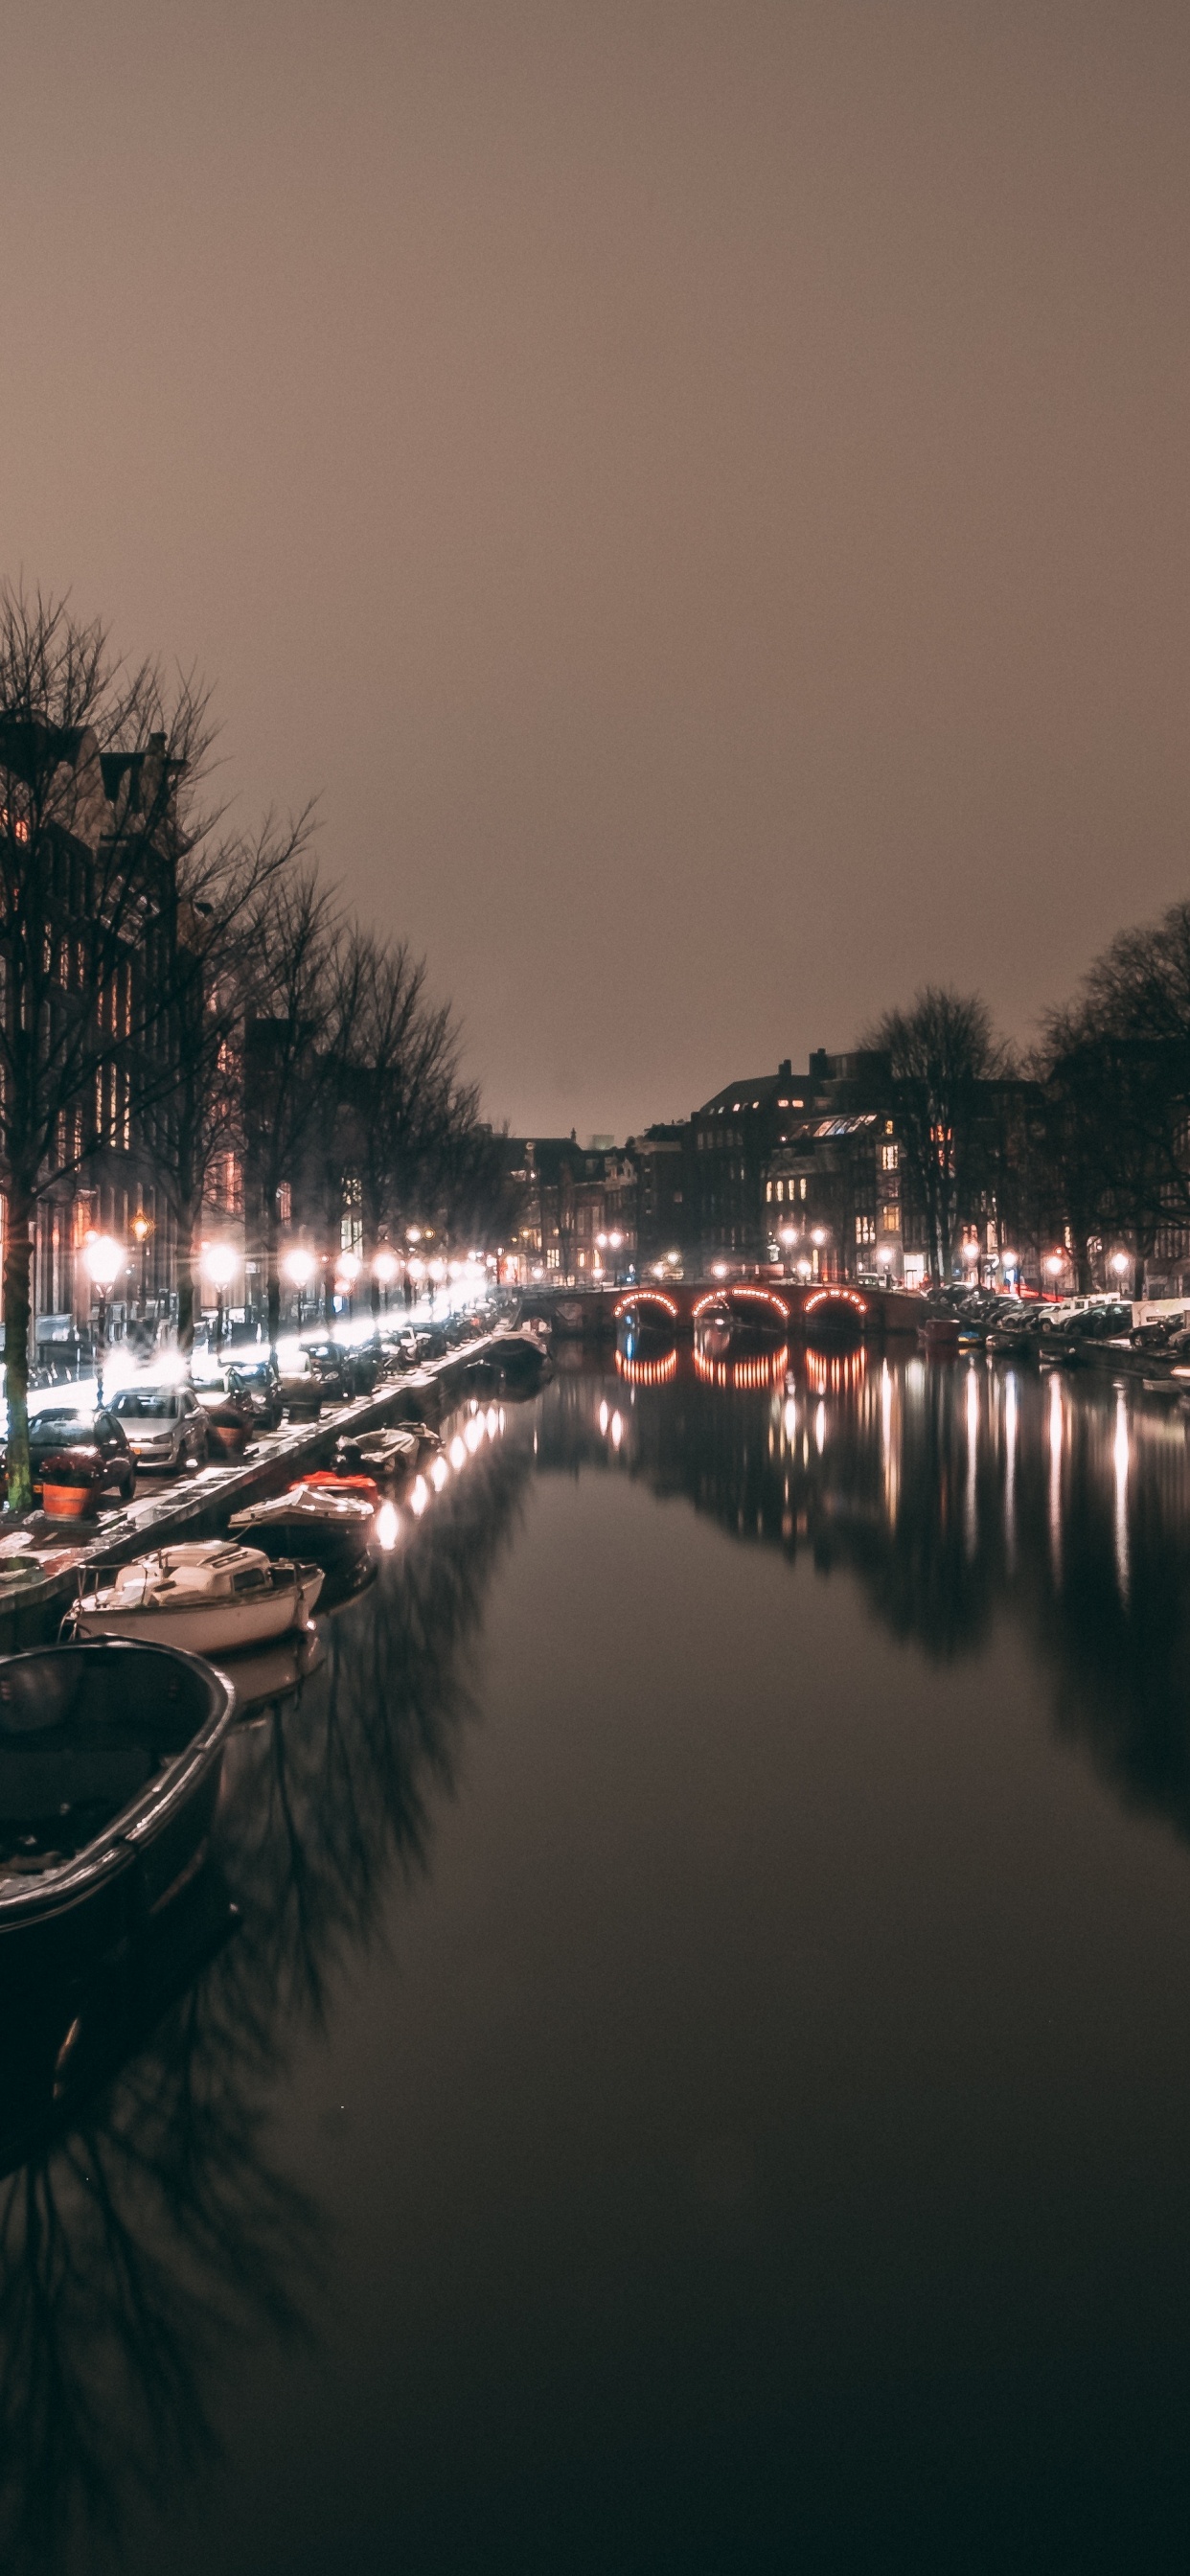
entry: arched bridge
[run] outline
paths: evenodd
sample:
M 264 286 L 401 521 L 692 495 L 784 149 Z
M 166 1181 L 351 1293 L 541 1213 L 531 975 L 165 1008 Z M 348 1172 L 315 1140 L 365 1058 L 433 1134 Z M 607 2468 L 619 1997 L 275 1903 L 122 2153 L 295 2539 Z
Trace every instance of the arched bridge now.
M 861 1337 L 883 1339 L 887 1333 L 915 1333 L 921 1316 L 921 1299 L 906 1291 L 859 1289 L 843 1283 L 774 1281 L 762 1282 L 726 1279 L 677 1282 L 648 1280 L 627 1286 L 579 1290 L 541 1285 L 524 1294 L 524 1312 L 543 1315 L 560 1337 L 607 1340 L 632 1323 L 654 1335 L 688 1336 L 703 1320 L 721 1312 L 763 1334 L 812 1336 L 817 1332 L 846 1331 Z

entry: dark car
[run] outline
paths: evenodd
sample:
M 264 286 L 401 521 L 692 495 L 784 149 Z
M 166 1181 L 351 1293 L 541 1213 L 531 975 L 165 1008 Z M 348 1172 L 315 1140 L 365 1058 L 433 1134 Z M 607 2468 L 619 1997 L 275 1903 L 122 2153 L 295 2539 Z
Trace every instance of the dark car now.
M 212 1355 L 203 1360 L 195 1360 L 192 1373 L 196 1393 L 205 1410 L 209 1410 L 210 1403 L 225 1400 L 241 1409 L 254 1429 L 275 1430 L 280 1424 L 284 1413 L 277 1367 L 267 1356 L 242 1360 L 230 1358 L 218 1365 Z
M 92 1484 L 98 1494 L 114 1490 L 124 1502 L 132 1498 L 136 1481 L 136 1463 L 123 1429 L 110 1410 L 66 1398 L 40 1408 L 30 1417 L 29 1432 L 31 1478 L 34 1494 L 40 1499 L 47 1463 L 51 1460 L 62 1467 L 61 1482 Z
M 205 1464 L 208 1453 L 208 1425 L 192 1386 L 186 1384 L 166 1385 L 146 1383 L 125 1386 L 113 1400 L 110 1410 L 116 1416 L 138 1465 L 174 1471 L 184 1466 Z
M 301 1344 L 309 1368 L 316 1372 L 322 1382 L 324 1395 L 332 1401 L 346 1401 L 357 1395 L 372 1392 L 379 1369 L 375 1353 L 367 1347 L 349 1348 L 328 1340 Z

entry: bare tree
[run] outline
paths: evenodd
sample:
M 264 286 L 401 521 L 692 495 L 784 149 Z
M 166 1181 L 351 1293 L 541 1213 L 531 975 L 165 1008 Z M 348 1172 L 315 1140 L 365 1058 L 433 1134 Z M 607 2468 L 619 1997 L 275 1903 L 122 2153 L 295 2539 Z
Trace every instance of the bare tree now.
M 309 810 L 283 825 L 270 816 L 256 834 L 220 843 L 214 867 L 204 850 L 197 865 L 180 865 L 176 955 L 163 1010 L 170 1023 L 160 1095 L 145 1101 L 145 1115 L 156 1147 L 155 1174 L 176 1222 L 177 1241 L 178 1342 L 183 1351 L 191 1348 L 194 1327 L 196 1249 L 204 1202 L 217 1156 L 245 1152 L 244 1035 L 252 998 L 242 966 L 245 943 L 251 955 L 262 910 L 279 899 L 280 881 L 307 849 L 312 819 Z
M 292 1190 L 318 1141 L 326 1071 L 325 1048 L 334 1026 L 337 963 L 344 931 L 334 897 L 310 867 L 280 876 L 256 911 L 244 949 L 243 972 L 249 1000 L 244 1047 L 244 1122 L 247 1176 L 257 1202 L 265 1264 L 270 1341 L 276 1344 L 280 1322 L 279 1252 L 284 1192 Z
M 128 666 L 114 657 L 102 623 L 81 623 L 63 601 L 0 587 L 0 1172 L 7 1200 L 3 1285 L 8 1436 L 6 1457 L 9 1510 L 26 1509 L 30 1500 L 27 1408 L 32 1233 L 38 1200 L 103 1150 L 128 1150 L 142 1091 L 160 1084 L 166 1035 L 161 1006 L 176 951 L 177 861 L 191 850 L 197 885 L 214 817 L 197 810 L 196 796 L 211 738 L 206 694 L 184 676 L 168 688 L 157 663 Z
M 890 1009 L 861 1041 L 864 1048 L 886 1057 L 888 1099 L 900 1132 L 905 1174 L 924 1221 L 932 1276 L 938 1280 L 949 1273 L 963 1220 L 977 1207 L 986 1172 L 990 1087 L 1009 1073 L 1007 1052 L 993 1036 L 988 1011 L 980 997 L 929 986 L 921 990 L 908 1010 Z
M 457 1107 L 456 1076 L 458 1037 L 449 1005 L 432 1005 L 427 993 L 425 960 L 413 960 L 406 945 L 365 939 L 360 942 L 361 977 L 358 1045 L 350 1080 L 355 1116 L 355 1166 L 359 1175 L 365 1229 L 374 1245 L 388 1232 L 400 1232 L 448 1134 Z M 373 1281 L 373 1312 L 378 1310 L 379 1290 Z
M 1157 923 L 1123 931 L 1091 966 L 1075 1004 L 1049 1016 L 1045 1036 L 1047 1087 L 1055 1129 L 1055 1175 L 1084 1271 L 1088 1235 L 1115 1229 L 1127 1234 L 1138 1256 L 1151 1252 L 1161 1227 L 1190 1227 L 1190 901 L 1170 907 Z

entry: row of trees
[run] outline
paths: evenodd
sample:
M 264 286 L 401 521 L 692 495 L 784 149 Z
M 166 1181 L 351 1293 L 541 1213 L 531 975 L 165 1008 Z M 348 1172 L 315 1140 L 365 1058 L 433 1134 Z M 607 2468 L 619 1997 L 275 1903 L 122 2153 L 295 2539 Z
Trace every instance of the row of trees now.
M 932 1277 L 946 1278 L 958 1264 L 965 1230 L 994 1220 L 1000 1243 L 1018 1249 L 1066 1246 L 1079 1288 L 1091 1288 L 1107 1245 L 1125 1248 L 1139 1269 L 1190 1229 L 1190 902 L 1180 902 L 1153 924 L 1122 932 L 1092 965 L 1074 1001 L 1047 1014 L 1038 1045 L 1020 1053 L 996 1035 L 982 997 L 928 986 L 908 1008 L 887 1011 L 866 1034 L 862 1044 L 885 1062 L 885 1099 L 900 1134 L 904 1196 L 927 1248 Z
M 482 1124 L 475 1090 L 461 1074 L 458 1030 L 449 1007 L 432 999 L 423 961 L 355 923 L 313 862 L 311 813 L 237 830 L 210 793 L 213 736 L 208 695 L 192 678 L 118 660 L 102 624 L 80 622 L 67 602 L 0 588 L 0 1180 L 6 1196 L 3 1283 L 10 1509 L 28 1503 L 27 1392 L 32 1248 L 38 1205 L 73 1181 L 142 1174 L 162 1193 L 176 1223 L 180 1338 L 193 1331 L 197 1247 L 216 1160 L 234 1156 L 263 1254 L 271 1331 L 278 1329 L 283 1192 L 327 1243 L 338 1245 L 345 1171 L 354 1172 L 364 1226 L 374 1244 L 425 1208 L 481 1240 L 499 1223 L 503 1177 L 500 1143 Z

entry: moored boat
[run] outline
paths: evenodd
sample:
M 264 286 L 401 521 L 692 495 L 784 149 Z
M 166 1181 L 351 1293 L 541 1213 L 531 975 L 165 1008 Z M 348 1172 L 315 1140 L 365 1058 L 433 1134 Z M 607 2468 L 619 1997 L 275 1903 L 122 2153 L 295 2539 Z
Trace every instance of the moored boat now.
M 349 1489 L 334 1484 L 314 1486 L 301 1481 L 280 1495 L 249 1505 L 231 1517 L 228 1529 L 273 1559 L 295 1556 L 319 1566 L 329 1573 L 347 1569 L 366 1554 L 375 1533 L 375 1514 L 371 1503 Z
M 273 1561 L 262 1549 L 228 1540 L 181 1542 L 110 1570 L 97 1569 L 94 1589 L 80 1596 L 69 1621 L 75 1637 L 118 1637 L 167 1642 L 193 1654 L 221 1657 L 242 1648 L 261 1646 L 307 1624 L 322 1588 L 323 1569 L 312 1562 Z
M 336 1444 L 335 1465 L 339 1477 L 368 1476 L 379 1486 L 390 1488 L 398 1487 L 414 1475 L 427 1445 L 437 1449 L 440 1445 L 436 1435 L 428 1431 L 424 1425 L 399 1425 L 343 1438 Z
M 68 1969 L 81 1956 L 97 1957 L 159 1910 L 189 1879 L 203 1858 L 217 1795 L 224 1743 L 234 1714 L 235 1693 L 227 1678 L 187 1652 L 120 1639 L 71 1643 L 26 1651 L 0 1661 L 0 1946 L 38 1970 Z
M 928 1355 L 941 1356 L 957 1354 L 960 1339 L 958 1319 L 954 1316 L 935 1314 L 927 1317 L 918 1329 L 918 1339 Z

